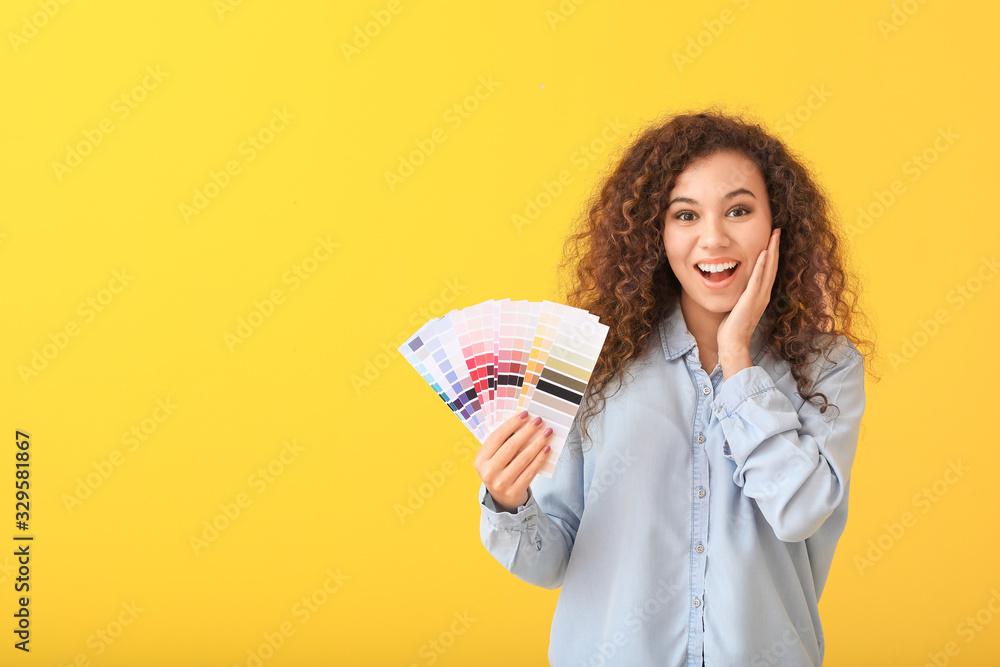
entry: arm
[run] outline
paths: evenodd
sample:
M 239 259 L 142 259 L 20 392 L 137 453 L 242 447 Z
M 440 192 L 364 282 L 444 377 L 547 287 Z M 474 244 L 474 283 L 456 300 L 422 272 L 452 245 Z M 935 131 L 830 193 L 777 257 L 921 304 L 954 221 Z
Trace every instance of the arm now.
M 779 539 L 788 542 L 802 541 L 814 534 L 840 504 L 846 494 L 859 437 L 860 423 L 865 404 L 863 359 L 852 344 L 843 339 L 842 347 L 830 357 L 837 363 L 820 375 L 812 390 L 822 392 L 839 410 L 828 409 L 824 416 L 813 403 L 806 402 L 796 411 L 788 397 L 779 390 L 764 369 L 754 366 L 742 369 L 725 381 L 716 398 L 714 407 L 723 429 L 736 467 L 734 481 L 748 497 L 752 497 Z
M 575 458 L 570 454 L 570 447 L 578 447 L 580 441 L 576 421 L 574 421 L 552 478 L 535 476 L 528 489 L 528 500 L 514 512 L 498 511 L 484 483 L 480 487 L 480 502 L 481 510 L 480 533 L 483 544 L 493 557 L 510 572 L 527 583 L 550 589 L 558 588 L 562 583 L 583 510 L 583 461 L 578 452 Z

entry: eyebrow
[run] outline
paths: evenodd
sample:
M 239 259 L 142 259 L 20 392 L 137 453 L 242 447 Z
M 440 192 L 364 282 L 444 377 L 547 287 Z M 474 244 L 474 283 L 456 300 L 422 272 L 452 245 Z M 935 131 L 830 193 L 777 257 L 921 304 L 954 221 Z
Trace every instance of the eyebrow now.
M 742 194 L 746 194 L 756 199 L 755 195 L 749 190 L 745 188 L 740 188 L 735 190 L 734 190 L 723 196 L 722 200 L 725 201 Z M 686 203 L 697 205 L 700 203 L 697 200 L 686 197 L 677 197 L 668 202 L 668 208 L 677 202 Z

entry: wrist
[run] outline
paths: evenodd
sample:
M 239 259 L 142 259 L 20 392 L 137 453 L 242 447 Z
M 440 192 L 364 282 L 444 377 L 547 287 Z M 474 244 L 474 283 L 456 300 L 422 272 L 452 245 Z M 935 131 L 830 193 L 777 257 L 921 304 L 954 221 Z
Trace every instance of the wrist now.
M 751 357 L 748 349 L 739 349 L 735 350 L 720 351 L 720 355 L 719 362 L 722 367 L 724 380 L 734 375 L 740 371 L 753 365 Z
M 530 499 L 529 495 L 527 492 L 522 496 L 523 500 L 511 507 L 500 501 L 491 493 L 490 495 L 494 505 L 498 512 L 504 512 L 512 514 L 516 514 L 519 507 L 527 504 Z

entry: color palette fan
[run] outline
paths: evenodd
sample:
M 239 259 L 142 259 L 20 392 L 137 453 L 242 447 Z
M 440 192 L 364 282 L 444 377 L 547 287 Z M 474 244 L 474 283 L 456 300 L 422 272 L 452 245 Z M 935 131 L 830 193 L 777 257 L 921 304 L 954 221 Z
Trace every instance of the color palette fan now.
M 539 474 L 551 478 L 608 332 L 608 327 L 587 311 L 548 301 L 534 302 L 505 299 L 487 301 L 429 320 L 397 349 L 482 444 L 495 428 L 516 413 L 527 410 L 553 429 L 549 444 L 551 449 Z

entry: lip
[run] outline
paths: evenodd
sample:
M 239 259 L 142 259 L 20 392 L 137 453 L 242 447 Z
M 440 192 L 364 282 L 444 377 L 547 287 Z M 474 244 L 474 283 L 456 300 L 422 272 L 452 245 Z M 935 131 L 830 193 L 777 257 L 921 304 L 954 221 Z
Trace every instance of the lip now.
M 711 282 L 704 276 L 699 268 L 695 264 L 694 269 L 697 273 L 706 287 L 715 290 L 724 289 L 732 283 L 739 272 L 743 267 L 743 263 L 739 262 L 732 275 L 722 281 L 716 282 Z M 723 263 L 727 261 L 739 261 L 731 259 L 723 259 L 719 260 L 713 260 L 698 262 L 701 263 L 707 263 L 714 264 Z

